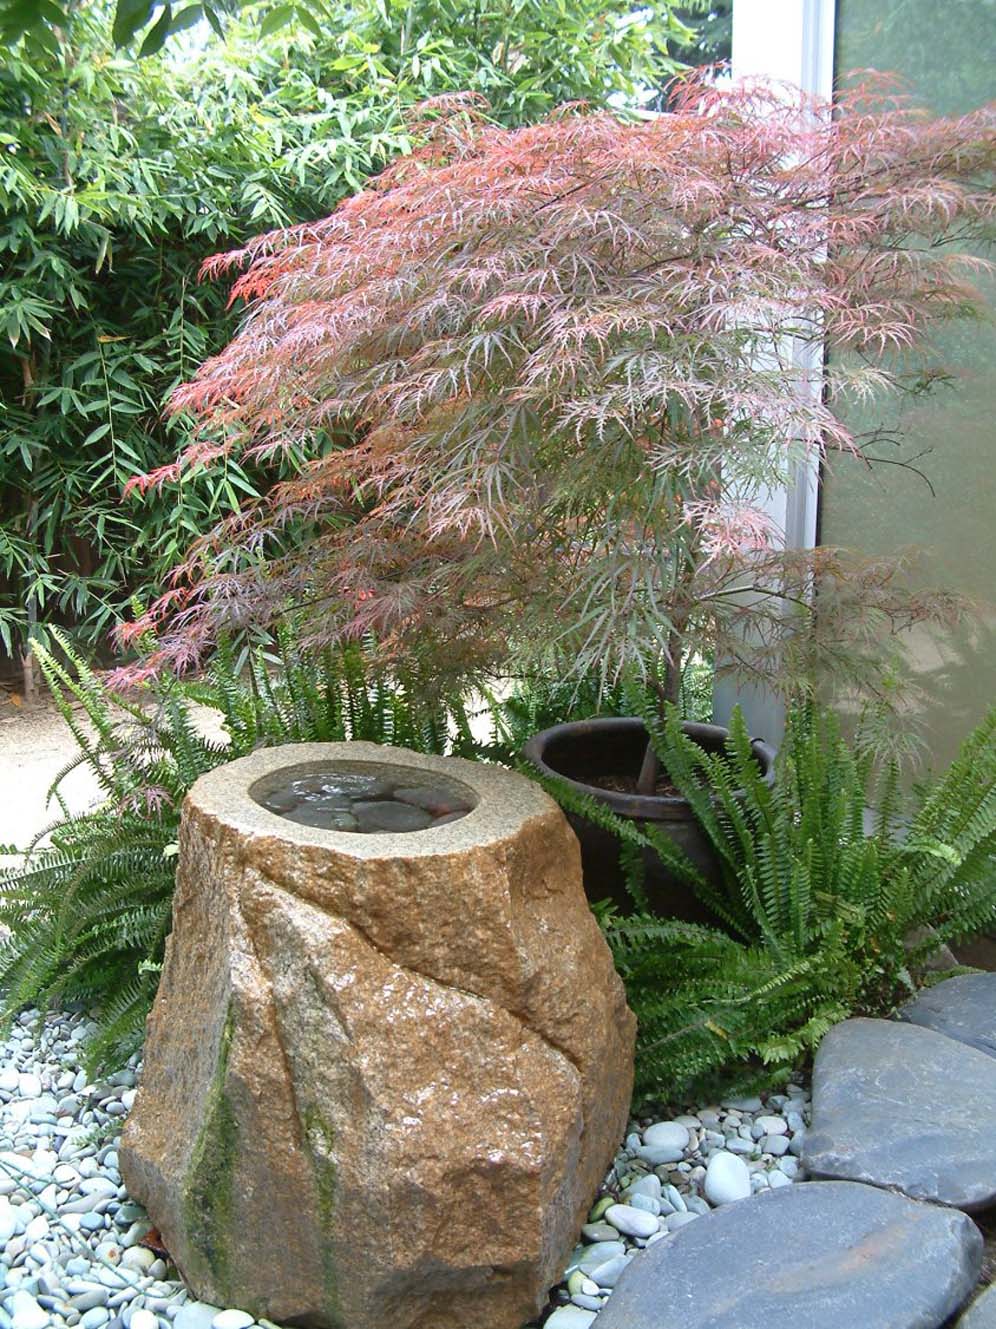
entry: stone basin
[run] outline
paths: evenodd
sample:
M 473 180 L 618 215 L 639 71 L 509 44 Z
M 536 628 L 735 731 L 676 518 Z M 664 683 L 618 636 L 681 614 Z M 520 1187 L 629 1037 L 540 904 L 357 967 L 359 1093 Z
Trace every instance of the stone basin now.
M 535 783 L 502 768 L 363 743 L 298 744 L 256 752 L 200 777 L 184 803 L 174 918 L 160 989 L 149 1021 L 143 1082 L 120 1144 L 121 1167 L 130 1193 L 143 1202 L 193 1292 L 203 1300 L 311 1329 L 518 1329 L 538 1311 L 562 1267 L 627 1122 L 635 1022 L 583 892 L 578 844 L 558 807 Z M 387 767 L 413 787 L 453 783 L 471 808 L 457 819 L 402 833 L 334 831 L 287 820 L 258 801 L 290 772 Z

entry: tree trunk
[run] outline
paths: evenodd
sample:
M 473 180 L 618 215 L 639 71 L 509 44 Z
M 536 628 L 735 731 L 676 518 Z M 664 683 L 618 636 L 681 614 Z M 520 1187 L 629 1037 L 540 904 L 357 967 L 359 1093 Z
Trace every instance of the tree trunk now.
M 23 675 L 24 696 L 26 702 L 32 702 L 36 695 L 36 684 L 34 656 L 31 647 L 37 625 L 37 607 L 33 596 L 29 596 L 26 607 L 27 613 L 27 630 L 25 638 L 25 647 L 21 659 Z
M 657 688 L 661 702 L 661 711 L 663 716 L 667 704 L 679 705 L 680 700 L 682 668 L 680 649 L 675 641 L 671 642 L 671 658 L 666 664 L 664 680 Z M 653 742 L 648 740 L 637 781 L 636 792 L 641 795 L 654 795 L 660 774 L 660 762 L 654 749 Z

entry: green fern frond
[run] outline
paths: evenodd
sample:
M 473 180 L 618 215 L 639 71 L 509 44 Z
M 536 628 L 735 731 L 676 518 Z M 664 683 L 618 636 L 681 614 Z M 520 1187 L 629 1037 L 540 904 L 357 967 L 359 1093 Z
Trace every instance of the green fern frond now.
M 830 1026 L 853 1013 L 886 1013 L 913 988 L 912 972 L 938 945 L 996 927 L 996 708 L 972 734 L 942 780 L 905 802 L 894 762 L 876 771 L 873 752 L 850 748 L 835 716 L 811 704 L 790 715 L 772 786 L 761 778 L 743 718 L 734 714 L 726 754 L 704 754 L 682 733 L 677 711 L 646 719 L 659 759 L 694 808 L 721 865 L 720 883 L 695 883 L 696 892 L 731 933 L 689 931 L 688 926 L 637 914 L 631 920 L 609 911 L 601 921 L 639 1022 L 637 1084 L 643 1097 L 671 1099 L 763 1067 L 766 1078 L 784 1075 L 814 1050 Z M 659 846 L 669 867 L 671 856 L 662 831 L 625 826 L 551 784 L 548 788 L 569 808 L 618 833 L 629 858 L 644 841 Z

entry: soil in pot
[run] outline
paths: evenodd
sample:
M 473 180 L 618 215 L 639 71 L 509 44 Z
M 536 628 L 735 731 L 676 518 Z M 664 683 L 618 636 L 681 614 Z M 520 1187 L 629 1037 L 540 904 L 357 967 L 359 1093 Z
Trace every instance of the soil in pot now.
M 588 782 L 597 789 L 628 794 L 636 794 L 638 781 L 637 774 L 621 773 L 613 773 L 602 775 L 596 773 L 587 776 Z M 656 781 L 654 795 L 661 797 L 681 797 L 680 792 L 666 774 L 660 774 Z

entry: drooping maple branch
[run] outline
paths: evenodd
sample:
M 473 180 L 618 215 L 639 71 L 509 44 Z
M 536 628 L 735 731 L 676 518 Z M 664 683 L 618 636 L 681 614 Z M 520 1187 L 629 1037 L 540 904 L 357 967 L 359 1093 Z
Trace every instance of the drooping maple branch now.
M 933 326 L 982 308 L 979 275 L 942 242 L 984 233 L 995 213 L 986 180 L 994 162 L 994 112 L 932 121 L 890 87 L 872 82 L 842 94 L 833 112 L 779 89 L 690 87 L 671 113 L 634 124 L 576 109 L 514 132 L 490 124 L 473 98 L 435 112 L 430 139 L 327 219 L 268 235 L 205 266 L 210 275 L 241 269 L 232 293 L 248 303 L 242 330 L 174 399 L 197 420 L 194 443 L 175 465 L 139 483 L 168 483 L 187 465 L 218 467 L 233 453 L 271 461 L 291 449 L 309 456 L 302 475 L 273 489 L 193 551 L 169 600 L 151 610 L 166 660 L 193 662 L 227 625 L 272 621 L 293 605 L 310 607 L 316 641 L 377 631 L 387 651 L 424 653 L 443 671 L 555 663 L 559 670 L 659 677 L 669 700 L 678 697 L 682 664 L 701 648 L 774 678 L 815 668 L 816 657 L 857 667 L 870 653 L 874 626 L 901 619 L 899 583 L 838 553 L 784 551 L 754 496 L 784 483 L 801 457 L 862 452 L 848 422 L 848 402 L 936 380 L 926 345 Z M 828 342 L 835 368 L 824 389 L 824 369 L 789 352 Z M 948 610 L 948 601 L 911 597 L 907 621 Z

